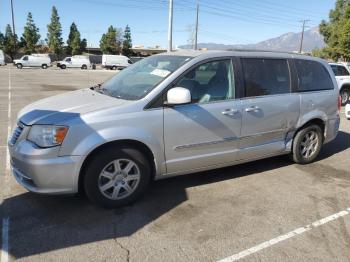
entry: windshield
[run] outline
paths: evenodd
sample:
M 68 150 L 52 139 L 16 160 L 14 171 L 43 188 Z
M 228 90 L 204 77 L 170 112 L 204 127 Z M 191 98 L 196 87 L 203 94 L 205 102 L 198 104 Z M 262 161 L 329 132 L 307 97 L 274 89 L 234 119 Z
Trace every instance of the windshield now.
M 128 67 L 104 83 L 101 88 L 105 94 L 118 98 L 128 100 L 137 100 L 142 98 L 146 95 L 168 76 L 192 58 L 185 56 L 163 55 L 158 56 L 152 56 L 144 59 Z

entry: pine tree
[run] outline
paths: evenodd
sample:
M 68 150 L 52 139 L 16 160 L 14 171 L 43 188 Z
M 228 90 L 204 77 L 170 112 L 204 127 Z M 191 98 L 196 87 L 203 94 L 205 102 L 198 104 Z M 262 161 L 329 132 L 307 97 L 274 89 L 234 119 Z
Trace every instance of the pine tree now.
M 132 49 L 131 51 L 132 46 L 132 42 L 131 33 L 130 27 L 127 25 L 124 31 L 123 43 L 122 50 L 122 54 L 126 56 L 130 56 L 132 53 Z
M 115 28 L 112 26 L 111 25 L 108 29 L 107 33 L 102 35 L 102 37 L 100 41 L 100 47 L 101 51 L 105 54 L 119 54 L 120 52 L 120 31 Z
M 17 36 L 13 34 L 11 26 L 8 24 L 7 24 L 4 37 L 3 44 L 4 45 L 3 50 L 6 54 L 8 54 L 13 58 L 16 52 L 16 48 Z
M 81 54 L 83 50 L 83 45 L 80 37 L 80 33 L 75 23 L 73 22 L 70 28 L 70 31 L 67 42 L 67 53 L 73 55 Z
M 59 16 L 57 10 L 55 6 L 53 6 L 52 9 L 51 19 L 50 24 L 47 25 L 48 30 L 47 37 L 47 42 L 50 49 L 50 50 L 56 54 L 60 54 L 62 50 L 63 41 L 61 36 L 62 34 L 62 30 Z
M 81 52 L 85 52 L 87 47 L 87 41 L 84 37 L 84 40 L 83 38 L 80 44 L 80 48 Z
M 24 52 L 28 54 L 31 53 L 35 52 L 35 48 L 41 36 L 40 36 L 39 32 L 39 28 L 37 28 L 33 20 L 33 18 L 31 12 L 29 12 L 27 18 L 27 22 L 25 28 L 24 26 L 24 31 L 22 36 L 21 39 L 22 45 L 24 49 Z
M 4 49 L 4 37 L 3 33 L 0 32 L 0 49 Z

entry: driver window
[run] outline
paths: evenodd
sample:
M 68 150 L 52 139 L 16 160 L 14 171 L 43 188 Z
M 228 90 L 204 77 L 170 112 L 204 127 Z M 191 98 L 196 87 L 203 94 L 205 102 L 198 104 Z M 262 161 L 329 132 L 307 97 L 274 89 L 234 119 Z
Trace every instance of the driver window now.
M 22 58 L 24 59 L 22 60 L 27 61 L 28 60 L 28 56 L 26 56 Z
M 228 60 L 222 60 L 209 62 L 198 66 L 189 72 L 181 79 L 179 81 L 175 86 L 182 87 L 188 89 L 191 93 L 192 103 L 204 103 L 208 102 L 226 100 L 235 98 L 235 89 L 233 69 L 231 60 L 227 59 Z

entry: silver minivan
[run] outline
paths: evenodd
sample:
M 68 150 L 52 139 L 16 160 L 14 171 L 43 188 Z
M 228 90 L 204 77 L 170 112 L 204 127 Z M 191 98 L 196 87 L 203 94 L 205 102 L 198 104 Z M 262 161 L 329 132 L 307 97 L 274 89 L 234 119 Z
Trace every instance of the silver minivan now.
M 168 177 L 223 167 L 288 153 L 297 164 L 307 164 L 315 160 L 323 145 L 336 137 L 339 126 L 339 94 L 336 81 L 329 65 L 321 59 L 292 54 L 261 52 L 182 51 L 152 56 L 133 64 L 101 85 L 44 99 L 25 107 L 18 115 L 18 123 L 9 142 L 13 174 L 17 181 L 29 191 L 46 194 L 63 194 L 84 191 L 90 200 L 99 205 L 111 208 L 131 203 L 145 191 L 150 181 Z

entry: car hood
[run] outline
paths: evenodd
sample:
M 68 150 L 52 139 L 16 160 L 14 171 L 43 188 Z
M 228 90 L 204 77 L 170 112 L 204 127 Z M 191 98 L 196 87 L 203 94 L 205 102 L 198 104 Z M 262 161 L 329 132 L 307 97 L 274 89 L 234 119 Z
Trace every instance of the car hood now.
M 33 103 L 25 107 L 19 112 L 18 118 L 24 125 L 43 124 L 49 125 L 54 124 L 62 124 L 74 118 L 79 117 L 84 114 L 95 111 L 112 107 L 118 107 L 132 102 L 131 101 L 123 100 L 108 96 L 89 89 L 83 89 L 43 99 Z

